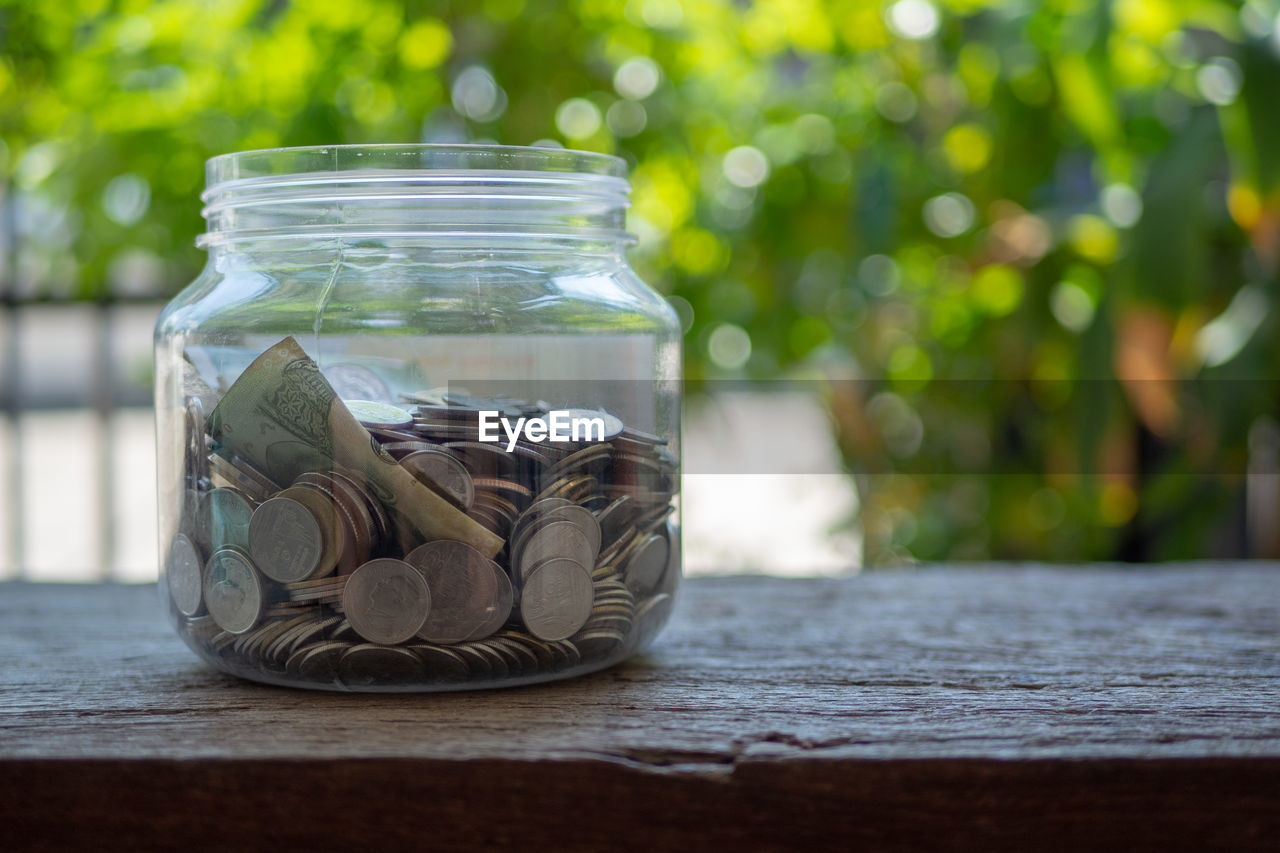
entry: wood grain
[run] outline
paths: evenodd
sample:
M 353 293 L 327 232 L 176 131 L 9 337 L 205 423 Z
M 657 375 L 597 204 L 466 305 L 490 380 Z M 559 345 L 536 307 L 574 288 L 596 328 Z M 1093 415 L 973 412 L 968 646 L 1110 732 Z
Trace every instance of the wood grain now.
M 653 653 L 604 673 L 558 684 L 480 693 L 409 696 L 317 694 L 244 683 L 205 669 L 168 630 L 154 588 L 0 585 L 0 845 L 96 848 L 109 838 L 131 847 L 212 849 L 269 844 L 399 849 L 519 846 L 529 849 L 676 848 L 738 845 L 769 850 L 855 841 L 875 849 L 1206 849 L 1276 849 L 1280 831 L 1280 570 L 1272 564 L 1156 567 L 954 567 L 868 574 L 844 580 L 701 579 L 685 583 L 673 623 Z

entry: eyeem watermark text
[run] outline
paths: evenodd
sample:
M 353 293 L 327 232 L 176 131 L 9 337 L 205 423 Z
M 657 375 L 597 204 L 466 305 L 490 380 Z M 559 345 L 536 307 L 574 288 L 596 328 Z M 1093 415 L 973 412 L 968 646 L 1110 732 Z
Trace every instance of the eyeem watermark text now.
M 551 410 L 546 417 L 519 418 L 513 423 L 498 411 L 481 410 L 478 414 L 478 437 L 481 442 L 498 443 L 502 441 L 499 426 L 507 438 L 506 450 L 511 453 L 521 437 L 533 443 L 540 443 L 544 441 L 563 443 L 585 441 L 603 441 L 605 437 L 605 420 L 601 417 L 580 416 L 565 410 Z

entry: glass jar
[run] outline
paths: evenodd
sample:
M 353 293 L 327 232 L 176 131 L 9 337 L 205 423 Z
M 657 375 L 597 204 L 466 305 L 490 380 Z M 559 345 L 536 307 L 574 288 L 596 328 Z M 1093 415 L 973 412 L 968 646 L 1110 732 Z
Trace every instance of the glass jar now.
M 670 305 L 640 280 L 625 258 L 626 165 L 610 155 L 517 146 L 318 146 L 238 153 L 209 160 L 205 200 L 207 267 L 159 316 L 155 337 L 161 596 L 178 633 L 197 654 L 220 670 L 267 683 L 336 690 L 427 691 L 527 684 L 600 670 L 649 645 L 669 617 L 682 568 L 677 495 L 679 481 L 680 327 Z

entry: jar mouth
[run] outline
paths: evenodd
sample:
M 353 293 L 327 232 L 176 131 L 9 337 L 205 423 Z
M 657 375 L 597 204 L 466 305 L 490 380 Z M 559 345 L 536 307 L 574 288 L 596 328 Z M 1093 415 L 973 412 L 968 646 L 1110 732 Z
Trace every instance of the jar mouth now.
M 384 234 L 416 233 L 468 237 L 523 232 L 523 236 L 634 242 L 624 229 L 624 213 L 629 204 L 626 162 L 612 155 L 566 149 L 494 145 L 393 144 L 316 146 L 248 151 L 217 156 L 207 161 L 203 213 L 209 229 L 196 240 L 202 248 L 247 240 L 334 237 L 369 239 Z

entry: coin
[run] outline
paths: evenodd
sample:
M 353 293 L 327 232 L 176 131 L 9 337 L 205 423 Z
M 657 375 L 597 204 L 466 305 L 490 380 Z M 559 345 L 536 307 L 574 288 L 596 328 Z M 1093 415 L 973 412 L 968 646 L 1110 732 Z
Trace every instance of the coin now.
M 469 654 L 475 654 L 481 661 L 478 666 L 478 670 L 487 678 L 501 680 L 508 678 L 511 673 L 506 657 L 490 645 L 482 641 L 480 642 L 464 642 L 451 646 L 465 657 Z
M 495 562 L 489 561 L 497 587 L 497 596 L 486 621 L 469 634 L 465 639 L 474 641 L 488 637 L 502 628 L 510 617 L 514 604 L 514 590 L 509 577 L 503 569 Z
M 591 441 L 607 441 L 617 437 L 622 434 L 624 427 L 623 422 L 615 416 L 603 410 L 597 410 L 576 408 L 572 409 L 562 410 L 571 420 L 579 420 L 584 419 L 601 421 L 603 426 L 603 436 L 601 436 L 599 427 L 594 424 L 587 430 Z
M 318 488 L 328 496 L 333 503 L 346 527 L 347 541 L 339 566 L 340 573 L 347 573 L 368 559 L 372 554 L 377 532 L 373 518 L 365 501 L 353 487 L 340 478 L 321 472 L 310 472 L 300 476 L 294 483 L 301 485 L 308 485 Z
M 186 488 L 183 493 L 183 500 L 179 525 L 180 531 L 188 535 L 195 542 L 207 545 L 209 541 L 209 519 L 207 509 L 206 493 L 196 488 Z
M 649 536 L 640 543 L 624 570 L 624 576 L 629 587 L 638 593 L 647 593 L 656 587 L 666 567 L 669 544 L 664 536 L 655 534 Z
M 620 438 L 629 440 L 644 445 L 666 445 L 668 442 L 665 438 L 638 430 L 632 427 L 624 427 L 620 436 Z
M 203 596 L 207 609 L 219 627 L 231 634 L 242 634 L 255 626 L 263 614 L 264 604 L 263 588 L 257 571 L 244 551 L 233 548 L 224 548 L 214 552 L 207 564 L 203 584 Z
M 251 518 L 249 534 L 251 555 L 266 576 L 279 582 L 289 582 L 310 578 L 318 567 L 324 547 L 320 524 L 305 505 L 288 497 L 277 496 L 267 500 L 256 508 Z
M 492 636 L 487 638 L 487 642 L 504 648 L 517 658 L 519 662 L 519 668 L 522 673 L 535 673 L 539 668 L 539 659 L 527 645 L 517 642 L 508 636 Z
M 421 629 L 431 610 L 432 598 L 427 582 L 419 571 L 407 562 L 391 558 L 378 558 L 363 564 L 349 576 L 343 594 L 343 608 L 352 627 L 359 635 L 370 642 L 392 645 L 409 640 Z
M 351 413 L 363 426 L 387 429 L 394 429 L 411 426 L 414 421 L 412 414 L 405 410 L 391 404 L 368 400 L 342 400 Z
M 344 653 L 352 647 L 350 643 L 330 641 L 324 641 L 300 648 L 292 654 L 286 665 L 286 671 L 308 680 L 330 679 L 336 676 L 338 663 Z
M 242 548 L 249 548 L 249 526 L 254 507 L 247 495 L 238 489 L 230 487 L 214 488 L 208 495 L 207 502 L 210 519 L 210 536 L 212 548 L 216 549 L 227 546 L 236 546 Z
M 520 599 L 520 616 L 526 627 L 534 636 L 546 641 L 564 640 L 580 629 L 590 616 L 593 597 L 592 583 L 588 570 L 572 559 L 553 558 L 534 565 L 523 582 Z
M 461 644 L 448 647 L 462 659 L 467 667 L 469 676 L 480 678 L 488 678 L 492 673 L 490 658 L 482 653 L 476 648 L 468 644 Z
M 612 655 L 621 650 L 625 646 L 626 634 L 615 630 L 607 629 L 586 629 L 572 636 L 572 640 L 584 658 L 603 658 Z
M 207 458 L 210 470 L 210 479 L 213 485 L 236 488 L 252 498 L 256 502 L 260 502 L 266 499 L 277 490 L 273 488 L 264 488 L 261 483 L 245 473 L 232 463 L 216 454 L 209 454 Z
M 464 465 L 446 451 L 436 449 L 413 451 L 400 459 L 401 466 L 407 469 L 419 481 L 464 511 L 471 507 L 475 498 L 475 488 L 471 477 Z
M 425 675 L 425 666 L 422 659 L 406 648 L 369 643 L 354 646 L 346 650 L 338 660 L 339 677 L 345 682 L 362 686 L 377 683 L 391 684 L 411 682 Z
M 420 643 L 422 644 L 410 644 L 406 648 L 418 655 L 422 659 L 428 674 L 440 680 L 458 680 L 466 678 L 471 672 L 464 658 L 451 648 L 432 644 Z
M 601 541 L 602 547 L 608 547 L 615 543 L 627 530 L 635 516 L 634 499 L 629 495 L 622 495 L 607 506 L 597 515 L 597 522 L 601 532 Z
M 555 478 L 610 457 L 610 449 L 608 445 L 592 444 L 565 457 L 557 462 L 545 473 L 548 478 Z
M 476 477 L 474 481 L 474 487 L 498 491 L 525 500 L 531 499 L 534 495 L 529 488 L 516 482 L 499 478 L 484 478 Z
M 572 502 L 562 498 L 551 497 L 538 500 L 533 503 L 520 514 L 513 529 L 512 536 L 515 537 L 539 517 L 549 511 L 561 507 L 573 506 Z
M 587 571 L 589 580 L 589 568 L 594 565 L 595 554 L 587 537 L 574 523 L 566 521 L 553 521 L 534 530 L 513 558 L 513 565 L 518 566 L 518 576 L 527 579 L 534 566 L 550 558 L 561 557 L 571 559 Z
M 647 643 L 666 620 L 679 574 L 678 530 L 669 519 L 678 487 L 678 459 L 661 438 L 629 427 L 602 409 L 572 409 L 572 416 L 602 418 L 607 438 L 557 445 L 517 439 L 513 447 L 479 441 L 477 410 L 496 410 L 510 417 L 546 417 L 553 404 L 432 392 L 401 396 L 368 383 L 358 367 L 339 382 L 357 420 L 363 423 L 383 461 L 396 460 L 418 480 L 506 541 L 493 560 L 457 541 L 427 542 L 397 520 L 384 492 L 361 472 L 345 469 L 303 442 L 280 442 L 270 470 L 293 481 L 284 489 L 251 463 L 218 455 L 195 417 L 189 412 L 181 535 L 171 542 L 166 561 L 167 582 L 184 631 L 208 654 L 271 674 L 353 689 L 527 678 L 570 670 L 586 662 L 609 662 Z M 221 578 L 215 616 L 211 607 L 213 557 L 201 567 L 202 554 L 214 550 Z M 399 398 L 414 404 L 406 407 L 381 402 Z
M 372 539 L 371 553 L 376 555 L 392 538 L 392 526 L 391 521 L 381 501 L 374 497 L 361 479 L 337 468 L 330 473 L 336 482 L 345 486 L 362 501 L 372 518 L 375 534 Z
M 370 557 L 371 532 L 368 527 L 361 528 L 357 515 L 351 506 L 340 496 L 331 479 L 317 472 L 302 474 L 295 482 L 295 486 L 316 491 L 334 513 L 339 531 L 333 532 L 341 546 L 336 566 L 339 574 L 348 574 Z M 338 541 L 326 542 L 326 547 L 338 547 Z M 322 569 L 316 573 L 322 576 L 330 574 Z
M 403 440 L 386 441 L 381 444 L 381 449 L 386 451 L 396 458 L 401 459 L 406 455 L 419 451 L 439 451 L 439 446 L 423 440 L 411 439 Z
M 258 506 L 253 512 L 249 529 L 250 553 L 261 570 L 267 577 L 279 582 L 292 582 L 330 573 L 337 563 L 344 545 L 336 511 L 330 502 L 313 490 L 300 487 L 290 487 Z
M 359 364 L 351 363 L 341 363 L 323 367 L 322 372 L 336 393 L 343 399 L 351 398 L 379 400 L 391 398 L 391 390 L 383 380 L 373 371 Z
M 554 520 L 571 522 L 583 532 L 591 546 L 592 554 L 592 564 L 594 564 L 594 559 L 598 554 L 601 542 L 601 529 L 593 514 L 575 503 L 550 510 L 545 517 L 548 523 Z
M 630 639 L 633 650 L 639 651 L 647 647 L 670 618 L 674 604 L 673 597 L 663 592 L 643 602 L 637 608 L 633 628 Z
M 178 532 L 172 541 L 166 560 L 166 580 L 171 600 L 180 613 L 188 617 L 195 616 L 203 609 L 201 569 L 203 562 L 197 547 L 187 535 Z
M 499 587 L 491 562 L 487 558 L 464 543 L 448 540 L 437 540 L 421 545 L 405 556 L 405 562 L 419 570 L 431 591 L 431 612 L 417 633 L 420 638 L 433 643 L 453 643 L 462 641 L 488 622 L 494 610 L 500 607 Z

